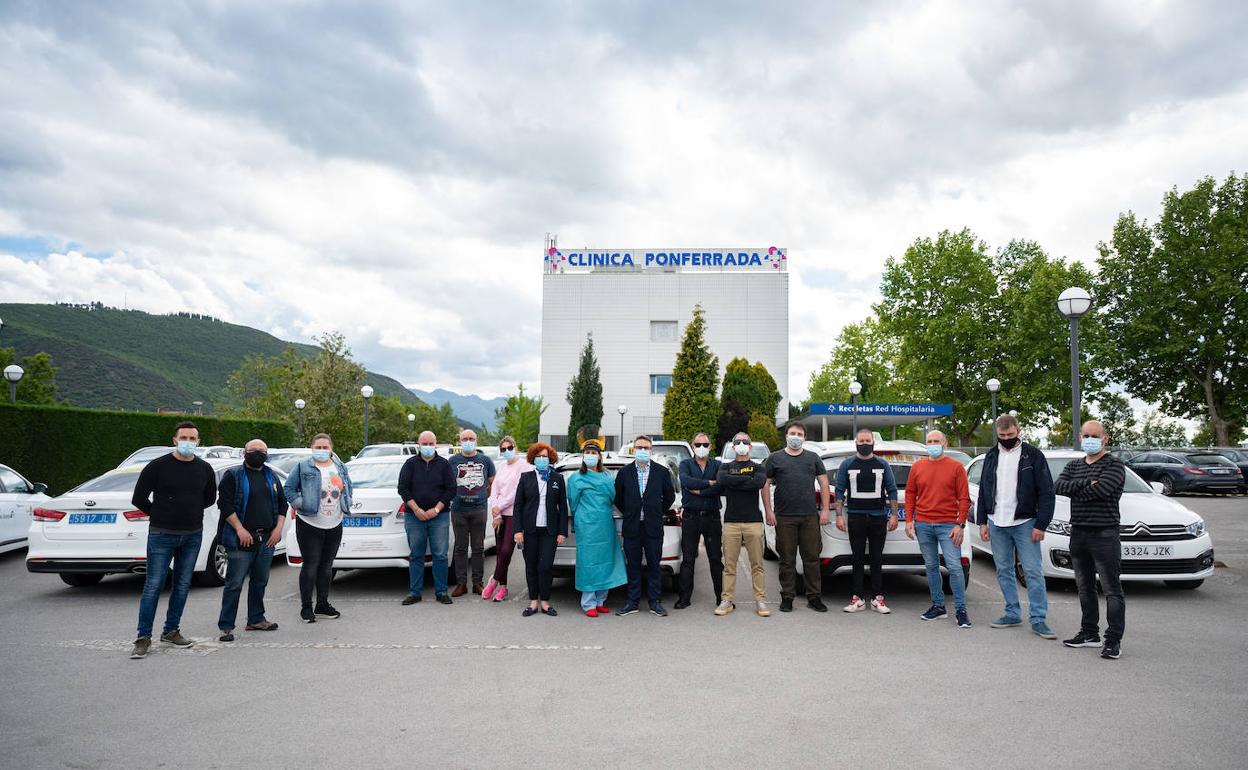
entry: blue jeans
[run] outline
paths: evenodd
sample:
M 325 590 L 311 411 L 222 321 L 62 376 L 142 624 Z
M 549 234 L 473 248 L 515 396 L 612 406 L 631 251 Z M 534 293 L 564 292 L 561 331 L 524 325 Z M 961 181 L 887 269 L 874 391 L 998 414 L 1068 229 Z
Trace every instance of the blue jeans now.
M 1027 520 L 1012 527 L 999 527 L 989 520 L 989 532 L 998 581 L 1005 601 L 1005 615 L 1010 618 L 1021 620 L 1021 610 L 1014 567 L 1016 553 L 1023 570 L 1027 585 L 1030 625 L 1045 622 L 1047 615 L 1047 593 L 1043 574 L 1040 543 L 1032 542 L 1033 520 Z
M 600 590 L 598 591 L 583 591 L 581 599 L 581 607 L 584 612 L 597 607 L 605 605 L 609 590 Z
M 404 525 L 410 551 L 409 572 L 409 594 L 419 597 L 423 593 L 424 573 L 424 557 L 427 550 L 432 556 L 432 569 L 435 594 L 442 595 L 448 593 L 448 553 L 450 522 L 450 513 L 445 510 L 436 517 L 427 521 L 421 521 L 408 511 L 405 516 Z
M 247 624 L 254 625 L 265 621 L 264 599 L 275 548 L 264 546 L 260 550 L 228 549 L 228 564 L 226 581 L 222 596 L 222 605 L 217 627 L 223 631 L 233 631 L 244 580 L 249 578 Z
M 149 532 L 146 555 L 146 578 L 140 602 L 137 637 L 151 637 L 160 594 L 172 563 L 173 567 L 173 583 L 168 605 L 163 633 L 168 633 L 179 628 L 202 539 L 202 531 L 180 534 L 156 533 Z
M 943 552 L 956 610 L 965 610 L 965 589 L 960 548 L 952 542 L 951 531 L 955 525 L 951 523 L 938 523 L 916 522 L 915 526 L 916 536 L 924 561 L 932 603 L 937 607 L 945 607 L 945 601 L 940 570 L 940 553 Z

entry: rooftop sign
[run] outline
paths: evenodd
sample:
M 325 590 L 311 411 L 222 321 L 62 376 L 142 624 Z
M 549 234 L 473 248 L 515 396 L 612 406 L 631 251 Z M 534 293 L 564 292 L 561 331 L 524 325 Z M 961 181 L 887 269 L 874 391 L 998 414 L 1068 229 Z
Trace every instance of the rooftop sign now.
M 711 248 L 595 249 L 563 250 L 551 245 L 544 254 L 544 273 L 586 272 L 640 272 L 654 270 L 666 272 L 726 272 L 749 271 L 782 271 L 787 269 L 787 249 L 773 246 L 764 248 Z
M 856 413 L 860 416 L 899 416 L 930 417 L 949 416 L 954 413 L 952 404 L 915 403 L 909 404 L 876 403 L 858 403 Z M 855 411 L 853 403 L 811 403 L 809 409 L 810 415 L 853 415 Z

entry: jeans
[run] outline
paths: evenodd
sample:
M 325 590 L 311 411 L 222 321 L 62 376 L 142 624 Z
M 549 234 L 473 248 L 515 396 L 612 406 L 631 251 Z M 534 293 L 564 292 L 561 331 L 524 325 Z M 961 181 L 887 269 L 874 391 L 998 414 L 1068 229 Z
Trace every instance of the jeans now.
M 1030 519 L 1011 527 L 999 527 L 990 520 L 988 524 L 997 578 L 1005 603 L 1005 616 L 1021 621 L 1021 612 L 1015 570 L 1015 554 L 1021 564 L 1026 581 L 1029 606 L 1029 622 L 1033 625 L 1047 621 L 1047 596 L 1042 567 L 1041 544 L 1032 541 L 1033 523 Z
M 202 530 L 181 534 L 149 532 L 147 543 L 146 570 L 145 583 L 141 597 L 137 630 L 137 637 L 151 637 L 160 594 L 172 562 L 173 568 L 173 583 L 162 633 L 168 633 L 179 628 L 202 539 Z M 209 568 L 212 568 L 210 555 Z
M 500 525 L 496 530 L 496 564 L 493 576 L 494 581 L 500 585 L 507 585 L 509 567 L 515 550 L 513 516 L 502 516 Z
M 660 566 L 662 553 L 663 535 L 647 535 L 643 530 L 638 537 L 623 537 L 623 544 L 626 560 L 627 584 L 627 604 L 639 606 L 642 592 L 642 563 L 644 554 L 646 583 L 649 604 L 658 604 L 661 600 L 662 580 Z
M 472 585 L 482 584 L 483 580 L 484 536 L 488 515 L 485 510 L 471 511 L 455 511 L 450 514 L 455 536 L 453 563 L 457 584 L 468 586 L 469 560 L 471 564 Z M 471 559 L 469 559 L 469 548 L 471 544 Z
M 871 515 L 848 512 L 846 524 L 852 555 L 852 583 L 854 595 L 863 597 L 865 579 L 864 570 L 869 550 L 872 592 L 871 597 L 883 595 L 883 553 L 888 533 L 888 515 Z
M 793 516 L 789 515 L 776 515 L 776 549 L 780 559 L 779 572 L 782 599 L 792 599 L 796 592 L 796 560 L 799 549 L 803 563 L 803 576 L 807 598 L 821 597 L 821 565 L 819 559 L 822 548 L 822 538 L 818 515 Z
M 764 525 L 760 522 L 724 522 L 723 527 L 723 552 L 724 564 L 721 600 L 731 602 L 735 600 L 736 577 L 742 547 L 747 552 L 750 568 L 755 602 L 765 601 L 765 580 L 763 563 L 764 543 Z
M 679 575 L 679 597 L 686 601 L 690 600 L 693 592 L 694 575 L 700 540 L 704 540 L 713 588 L 716 598 L 722 593 L 723 573 L 724 567 L 722 555 L 722 522 L 719 511 L 685 511 L 683 519 L 681 543 L 683 557 Z
M 303 560 L 299 576 L 301 607 L 310 609 L 313 605 L 313 590 L 315 586 L 316 602 L 317 607 L 328 604 L 330 585 L 333 573 L 333 563 L 341 543 L 343 532 L 342 524 L 330 529 L 324 529 L 298 521 L 296 528 L 296 537 Z
M 933 606 L 944 608 L 945 601 L 940 570 L 940 555 L 943 550 L 945 562 L 956 610 L 965 610 L 965 587 L 960 548 L 952 542 L 951 533 L 955 523 L 938 523 L 916 522 L 915 526 L 916 536 L 924 561 Z
M 264 597 L 267 586 L 275 548 L 266 545 L 259 550 L 229 549 L 226 583 L 222 595 L 222 605 L 217 627 L 223 631 L 230 631 L 234 629 L 244 579 L 249 578 L 247 624 L 254 625 L 265 621 Z
M 404 524 L 410 551 L 409 562 L 409 594 L 418 597 L 423 593 L 425 557 L 427 550 L 432 556 L 432 570 L 435 594 L 440 596 L 448 592 L 448 561 L 447 557 L 450 523 L 450 513 L 445 510 L 431 520 L 421 521 L 409 512 L 405 515 Z
M 1121 553 L 1120 534 L 1117 527 L 1094 528 L 1074 526 L 1070 539 L 1070 551 L 1082 613 L 1081 630 L 1087 633 L 1099 634 L 1099 605 L 1096 586 L 1098 574 L 1105 597 L 1108 627 L 1104 637 L 1106 641 L 1120 642 L 1125 630 L 1125 598 L 1121 583 Z
M 556 535 L 543 527 L 526 534 L 522 546 L 525 563 L 529 601 L 541 600 L 546 602 L 550 601 L 553 579 L 553 564 L 557 546 Z
M 604 606 L 609 592 L 609 589 L 594 591 L 583 591 L 581 599 L 581 607 L 584 612 L 599 606 Z

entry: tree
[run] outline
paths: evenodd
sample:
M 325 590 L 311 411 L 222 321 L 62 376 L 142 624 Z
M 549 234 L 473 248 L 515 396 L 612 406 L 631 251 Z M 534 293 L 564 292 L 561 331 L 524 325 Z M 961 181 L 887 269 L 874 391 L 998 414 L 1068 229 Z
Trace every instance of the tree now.
M 427 430 L 433 432 L 439 442 L 452 443 L 456 442 L 461 429 L 458 418 L 454 415 L 453 409 L 448 401 L 437 407 L 424 403 L 417 405 L 413 411 L 416 417 L 414 431 L 417 436 L 422 432 Z
M 880 403 L 907 402 L 904 385 L 900 381 L 898 359 L 898 340 L 884 332 L 876 318 L 872 317 L 862 322 L 851 323 L 842 328 L 835 341 L 829 360 L 809 377 L 810 402 L 829 403 L 842 403 L 850 401 L 849 384 L 855 380 L 863 385 L 861 400 Z
M 1130 406 L 1128 399 L 1120 394 L 1108 393 L 1101 396 L 1098 402 L 1098 407 L 1102 413 L 1101 421 L 1112 442 L 1115 446 L 1134 446 L 1140 444 L 1140 435 L 1136 425 L 1134 413 Z
M 753 441 L 766 444 L 773 451 L 783 444 L 777 427 L 775 418 L 762 414 L 755 414 L 750 417 L 746 429 Z
M 600 370 L 594 351 L 592 334 L 588 334 L 580 358 L 578 372 L 569 383 L 566 396 L 567 401 L 571 407 L 570 418 L 567 434 L 569 442 L 573 442 L 578 431 L 586 425 L 601 426 L 604 413 L 603 402 L 603 390 L 600 377 Z
M 700 430 L 709 433 L 715 431 L 720 410 L 716 394 L 718 390 L 718 358 L 711 354 L 705 340 L 705 325 L 704 312 L 700 305 L 695 305 L 692 319 L 687 326 L 673 371 L 671 385 L 664 398 L 663 435 L 673 439 L 688 439 Z
M 541 415 L 548 409 L 541 396 L 533 397 L 527 395 L 523 384 L 518 384 L 517 393 L 508 396 L 506 403 L 495 411 L 497 430 L 500 435 L 510 435 L 515 439 L 518 448 L 522 449 L 537 441 Z M 570 442 L 575 440 L 574 433 L 569 438 Z
M 1078 439 L 1073 438 L 1070 424 L 1072 417 L 1072 412 L 1070 408 L 1066 408 L 1058 417 L 1056 422 L 1049 428 L 1048 441 L 1048 446 L 1070 446 L 1077 449 L 1079 445 Z M 1085 404 L 1081 412 L 1081 421 L 1097 420 L 1101 419 Z M 1111 433 L 1109 437 L 1111 444 L 1118 445 L 1117 439 Z
M 1185 432 L 1181 425 L 1166 418 L 1154 409 L 1146 413 L 1140 427 L 1141 435 L 1141 444 L 1145 446 L 1170 447 L 1186 446 L 1188 444 Z
M 764 431 L 768 435 L 778 435 L 775 426 L 777 409 L 782 398 L 774 378 L 760 361 L 751 365 L 745 358 L 737 357 L 729 362 L 725 370 L 720 400 L 720 410 L 716 426 L 716 440 L 720 444 L 729 440 L 737 432 L 745 430 L 762 442 L 766 437 L 755 436 L 752 426 L 766 423 L 770 426 Z
M 1231 174 L 1220 187 L 1211 176 L 1201 180 L 1184 194 L 1173 188 L 1164 197 L 1161 218 L 1151 227 L 1130 212 L 1118 217 L 1109 243 L 1100 243 L 1098 300 L 1105 305 L 1103 314 L 1112 345 L 1105 346 L 1104 357 L 1130 392 L 1140 398 L 1157 403 L 1166 413 L 1211 422 L 1217 445 L 1229 445 L 1233 426 L 1242 426 L 1248 418 L 1248 262 L 1248 177 Z
M 247 356 L 239 367 L 228 376 L 226 386 L 226 398 L 221 410 L 225 415 L 266 419 L 287 419 L 293 422 L 298 418 L 293 404 L 298 397 L 307 400 L 302 382 L 310 361 L 296 353 L 291 345 L 281 355 L 270 357 L 259 355 Z
M 19 364 L 24 371 L 23 379 L 18 382 L 16 390 L 16 399 L 19 403 L 36 404 L 54 404 L 57 399 L 57 387 L 55 381 L 56 368 L 52 364 L 51 355 L 45 351 L 22 358 Z M 0 371 L 16 362 L 16 351 L 12 348 L 0 348 Z M 7 380 L 0 387 L 0 398 L 7 402 L 9 397 Z
M 738 401 L 731 399 L 721 404 L 721 412 L 717 422 L 716 435 L 716 446 L 721 446 L 732 439 L 735 434 L 743 431 L 748 432 L 750 420 L 750 415 L 746 408 Z

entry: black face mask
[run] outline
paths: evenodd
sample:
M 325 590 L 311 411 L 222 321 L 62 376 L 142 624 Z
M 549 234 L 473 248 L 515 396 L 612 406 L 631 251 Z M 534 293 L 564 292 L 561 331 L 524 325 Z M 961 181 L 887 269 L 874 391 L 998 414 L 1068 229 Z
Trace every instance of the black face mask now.
M 259 469 L 267 462 L 268 456 L 267 452 L 260 450 L 252 450 L 246 452 L 244 456 L 245 462 L 248 466 L 254 469 Z
M 1018 436 L 1010 438 L 999 438 L 1000 445 L 1007 450 L 1011 450 L 1019 443 L 1020 439 Z
M 858 454 L 865 457 L 873 453 L 874 446 L 873 442 L 868 444 L 857 444 L 856 446 Z

